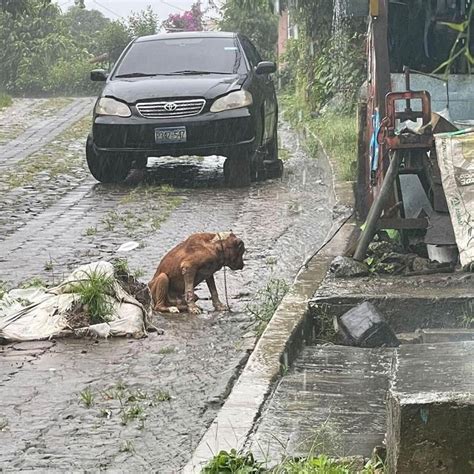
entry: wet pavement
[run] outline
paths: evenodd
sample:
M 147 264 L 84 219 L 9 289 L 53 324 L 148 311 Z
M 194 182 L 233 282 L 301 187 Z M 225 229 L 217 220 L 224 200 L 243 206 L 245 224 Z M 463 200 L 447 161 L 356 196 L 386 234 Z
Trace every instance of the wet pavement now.
M 0 146 L 0 169 L 9 167 L 22 160 L 31 154 L 39 150 L 61 133 L 68 129 L 70 126 L 85 116 L 90 115 L 93 102 L 92 98 L 76 98 L 70 103 L 56 111 L 56 114 L 50 117 L 41 114 L 13 140 L 9 140 L 2 146 Z M 14 124 L 14 118 L 9 116 L 6 110 L 3 117 L 0 117 L 0 125 L 6 127 L 13 122 Z
M 270 466 L 287 457 L 306 457 L 310 453 L 316 454 L 324 453 L 333 457 L 358 456 L 370 457 L 373 448 L 383 442 L 386 427 L 385 420 L 385 399 L 389 383 L 389 378 L 393 349 L 365 349 L 341 346 L 307 346 L 302 352 L 287 375 L 281 379 L 262 416 L 262 420 L 252 440 L 251 449 L 261 461 L 268 461 Z
M 322 243 L 331 226 L 332 210 L 329 198 L 331 181 L 327 163 L 308 158 L 292 131 L 283 125 L 280 134 L 283 146 L 291 151 L 283 179 L 256 183 L 245 189 L 226 189 L 223 184 L 222 159 L 216 157 L 188 160 L 150 160 L 146 175 L 131 177 L 135 184 L 103 185 L 96 183 L 86 170 L 83 147 L 88 124 L 78 122 L 70 140 L 64 132 L 49 145 L 35 152 L 41 166 L 34 169 L 19 183 L 6 173 L 1 176 L 0 198 L 4 211 L 0 224 L 0 279 L 10 287 L 37 276 L 49 283 L 57 282 L 74 266 L 102 258 L 126 256 L 131 268 L 148 281 L 164 253 L 193 232 L 233 230 L 247 244 L 246 265 L 242 272 L 226 272 L 231 313 L 214 313 L 207 298 L 198 303 L 206 310 L 201 316 L 154 315 L 154 325 L 165 330 L 164 334 L 152 333 L 143 340 L 120 339 L 104 341 L 68 340 L 0 346 L 0 446 L 0 466 L 5 469 L 57 470 L 142 470 L 168 473 L 177 471 L 185 464 L 206 428 L 211 422 L 254 343 L 253 320 L 246 307 L 271 278 L 292 280 L 302 262 Z M 139 248 L 125 255 L 118 254 L 117 247 L 130 240 L 140 242 Z M 69 156 L 59 171 L 53 167 L 65 151 Z M 223 301 L 223 271 L 215 277 Z M 200 288 L 197 295 L 208 298 L 207 289 Z M 14 165 L 20 173 L 24 160 Z

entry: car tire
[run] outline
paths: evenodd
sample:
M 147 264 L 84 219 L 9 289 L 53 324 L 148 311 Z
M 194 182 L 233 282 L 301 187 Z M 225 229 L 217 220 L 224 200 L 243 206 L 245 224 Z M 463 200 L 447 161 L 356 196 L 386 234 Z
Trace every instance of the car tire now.
M 266 153 L 258 150 L 253 154 L 251 161 L 250 162 L 251 181 L 261 181 L 266 179 L 267 175 L 265 167 L 265 163 Z
M 224 177 L 226 185 L 230 187 L 246 187 L 250 185 L 251 181 L 251 174 L 250 157 L 247 156 L 238 158 L 229 157 L 225 160 L 224 165 Z
M 273 135 L 271 139 L 266 146 L 266 155 L 264 163 L 267 178 L 281 178 L 283 174 L 283 162 L 278 157 L 278 135 L 277 128 L 275 128 Z
M 102 153 L 96 151 L 94 147 L 91 134 L 89 135 L 87 140 L 86 149 L 86 158 L 89 169 L 94 178 L 100 182 L 105 183 L 118 183 L 124 181 L 128 174 L 131 168 L 131 161 L 126 158 L 118 156 L 106 156 Z

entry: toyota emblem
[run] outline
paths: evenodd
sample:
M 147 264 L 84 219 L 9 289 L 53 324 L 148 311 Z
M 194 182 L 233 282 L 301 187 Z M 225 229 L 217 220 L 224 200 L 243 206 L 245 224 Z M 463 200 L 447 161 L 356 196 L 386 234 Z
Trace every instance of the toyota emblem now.
M 172 112 L 176 110 L 177 108 L 177 104 L 173 102 L 169 102 L 164 105 L 164 109 L 169 112 Z

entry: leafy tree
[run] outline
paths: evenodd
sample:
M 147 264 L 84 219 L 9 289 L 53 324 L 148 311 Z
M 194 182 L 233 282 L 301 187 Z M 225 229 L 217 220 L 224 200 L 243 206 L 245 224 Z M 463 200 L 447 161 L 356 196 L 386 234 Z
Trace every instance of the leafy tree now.
M 163 27 L 168 31 L 203 31 L 203 14 L 200 7 L 200 4 L 196 2 L 192 5 L 191 10 L 183 12 L 182 14 L 170 14 L 167 20 L 163 21 Z
M 135 12 L 130 15 L 127 20 L 128 26 L 128 32 L 131 37 L 135 37 L 148 35 L 152 35 L 156 33 L 158 29 L 159 19 L 157 14 L 155 14 L 150 5 L 146 9 L 139 12 Z
M 241 33 L 249 37 L 265 59 L 270 59 L 275 57 L 276 48 L 278 37 L 278 16 L 270 11 L 267 5 L 267 0 L 263 0 L 255 1 L 252 8 L 246 9 L 241 7 L 241 0 L 227 0 L 223 7 L 223 16 L 219 23 L 219 29 L 226 31 L 233 31 Z
M 100 12 L 96 10 L 89 10 L 76 6 L 69 9 L 63 16 L 65 22 L 68 29 L 69 34 L 77 45 L 93 55 L 97 55 L 104 52 L 101 44 L 99 40 L 102 31 L 112 22 Z
M 56 5 L 38 0 L 29 0 L 27 9 L 20 13 L 6 11 L 0 12 L 0 62 L 2 66 L 0 70 L 0 85 L 9 91 L 24 92 L 28 90 L 37 93 L 42 92 L 42 84 L 49 71 L 49 67 L 60 58 L 74 55 L 78 49 L 69 35 L 59 9 Z
M 124 49 L 131 40 L 130 34 L 126 24 L 119 20 L 116 20 L 109 23 L 98 35 L 98 41 L 100 52 L 107 53 L 110 62 L 115 62 L 118 58 Z

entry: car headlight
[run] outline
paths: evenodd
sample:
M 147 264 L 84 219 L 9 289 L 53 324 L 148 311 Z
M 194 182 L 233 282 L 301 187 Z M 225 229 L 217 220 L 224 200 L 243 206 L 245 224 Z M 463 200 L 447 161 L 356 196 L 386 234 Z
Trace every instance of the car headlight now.
M 100 98 L 95 108 L 95 111 L 97 115 L 117 116 L 122 117 L 131 117 L 131 111 L 129 107 L 125 104 L 114 99 L 105 97 L 106 98 Z
M 245 107 L 249 106 L 253 103 L 253 99 L 251 93 L 244 90 L 232 92 L 225 96 L 218 99 L 213 103 L 210 109 L 211 112 L 217 112 Z

